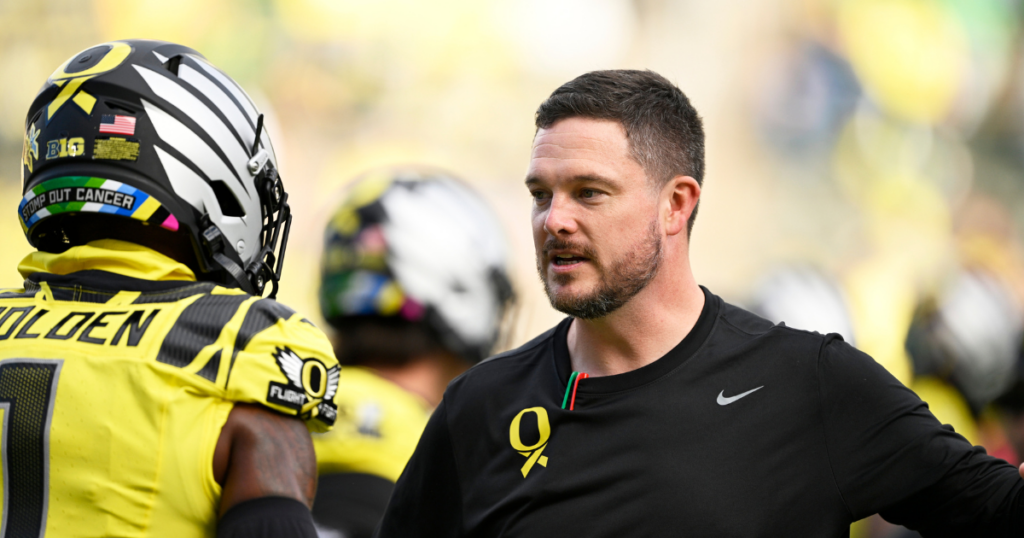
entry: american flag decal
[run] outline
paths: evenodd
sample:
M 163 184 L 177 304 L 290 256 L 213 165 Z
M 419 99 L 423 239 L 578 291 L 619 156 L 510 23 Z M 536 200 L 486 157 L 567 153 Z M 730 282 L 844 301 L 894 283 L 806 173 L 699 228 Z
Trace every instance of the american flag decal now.
M 115 115 L 102 115 L 99 131 L 101 133 L 106 133 L 126 135 L 130 136 L 134 134 L 136 122 L 136 118 L 131 116 Z

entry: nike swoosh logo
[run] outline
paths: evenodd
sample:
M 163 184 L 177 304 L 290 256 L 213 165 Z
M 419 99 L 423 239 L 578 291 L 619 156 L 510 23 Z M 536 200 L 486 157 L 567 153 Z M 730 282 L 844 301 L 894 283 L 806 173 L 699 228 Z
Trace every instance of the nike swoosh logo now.
M 764 387 L 765 386 L 761 386 L 756 388 L 740 394 L 730 397 L 724 397 L 724 390 L 718 395 L 717 399 L 717 403 L 722 406 L 730 404 Z

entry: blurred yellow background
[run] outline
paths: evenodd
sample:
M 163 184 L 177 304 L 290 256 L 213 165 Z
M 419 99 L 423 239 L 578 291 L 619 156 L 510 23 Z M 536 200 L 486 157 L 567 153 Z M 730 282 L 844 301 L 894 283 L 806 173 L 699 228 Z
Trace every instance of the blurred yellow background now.
M 0 1 L 0 283 L 18 286 L 17 261 L 30 250 L 14 215 L 21 195 L 19 164 L 26 108 L 48 75 L 64 60 L 95 43 L 127 38 L 165 39 L 194 47 L 245 87 L 266 115 L 295 217 L 279 299 L 316 320 L 316 290 L 323 227 L 348 181 L 369 168 L 414 162 L 451 170 L 482 191 L 504 224 L 513 250 L 512 272 L 519 299 L 504 347 L 517 346 L 556 323 L 562 316 L 549 307 L 535 272 L 529 222 L 530 198 L 522 183 L 529 156 L 535 107 L 557 86 L 591 69 L 651 68 L 679 85 L 705 119 L 708 172 L 691 252 L 697 280 L 728 300 L 745 304 L 775 268 L 799 265 L 815 267 L 839 284 L 846 301 L 853 340 L 908 385 L 914 373 L 904 344 L 916 307 L 963 268 L 981 268 L 997 276 L 1019 303 L 1024 297 L 1020 236 L 1024 229 L 1024 79 L 1020 0 L 356 0 L 50 0 L 46 2 Z M 938 415 L 976 442 L 983 442 L 962 400 L 939 389 L 928 397 Z
M 529 155 L 535 107 L 558 85 L 590 69 L 645 68 L 660 72 L 681 87 L 704 117 L 707 135 L 707 177 L 691 251 L 698 281 L 730 300 L 743 302 L 763 275 L 781 264 L 804 263 L 819 267 L 841 282 L 847 294 L 857 343 L 904 380 L 910 378 L 902 341 L 918 294 L 939 285 L 969 255 L 995 266 L 1021 291 L 1019 235 L 1024 228 L 1024 150 L 1018 2 L 999 0 L 733 0 L 721 2 L 653 0 L 297 0 L 66 1 L 28 2 L 1 0 L 0 5 L 0 173 L 2 281 L 17 286 L 16 262 L 29 250 L 14 217 L 21 190 L 18 163 L 26 107 L 54 67 L 91 44 L 127 37 L 176 41 L 195 48 L 243 85 L 266 113 L 295 216 L 280 299 L 310 316 L 317 312 L 316 289 L 322 228 L 347 181 L 370 167 L 399 163 L 421 163 L 450 169 L 484 192 L 503 222 L 514 250 L 513 273 L 520 300 L 508 345 L 516 345 L 556 323 L 561 316 L 549 307 L 535 274 L 528 218 L 531 200 L 521 182 Z

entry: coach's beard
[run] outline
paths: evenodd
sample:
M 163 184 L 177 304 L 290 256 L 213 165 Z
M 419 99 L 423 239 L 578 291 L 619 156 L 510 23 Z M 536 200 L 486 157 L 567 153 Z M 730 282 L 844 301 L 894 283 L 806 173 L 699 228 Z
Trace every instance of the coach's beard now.
M 662 260 L 661 239 L 656 220 L 652 222 L 648 232 L 631 251 L 611 264 L 607 271 L 598 263 L 593 251 L 584 247 L 582 254 L 590 260 L 599 271 L 600 278 L 595 290 L 586 294 L 556 294 L 552 291 L 547 275 L 546 266 L 548 258 L 547 251 L 554 249 L 573 249 L 573 243 L 552 239 L 545 244 L 542 255 L 538 260 L 538 270 L 550 303 L 555 309 L 573 317 L 583 319 L 596 319 L 606 316 L 621 307 L 647 286 L 656 275 Z M 555 274 L 552 278 L 557 284 L 564 285 L 572 281 L 575 276 Z

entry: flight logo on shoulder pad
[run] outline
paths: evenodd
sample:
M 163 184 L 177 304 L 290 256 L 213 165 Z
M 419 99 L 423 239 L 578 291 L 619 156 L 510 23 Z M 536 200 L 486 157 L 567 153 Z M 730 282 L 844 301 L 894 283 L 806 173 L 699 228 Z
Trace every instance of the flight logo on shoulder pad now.
M 286 384 L 271 381 L 268 388 L 267 401 L 294 410 L 299 414 L 310 403 L 315 403 L 316 418 L 329 425 L 335 422 L 337 414 L 337 407 L 332 401 L 338 388 L 340 369 L 338 365 L 328 369 L 323 362 L 315 358 L 303 359 L 288 347 L 276 348 L 273 355 L 281 371 L 288 380 Z

